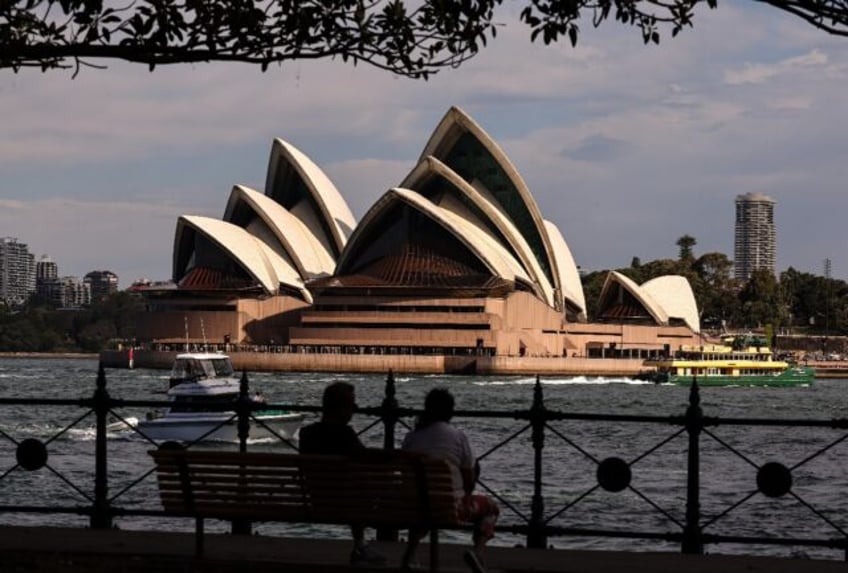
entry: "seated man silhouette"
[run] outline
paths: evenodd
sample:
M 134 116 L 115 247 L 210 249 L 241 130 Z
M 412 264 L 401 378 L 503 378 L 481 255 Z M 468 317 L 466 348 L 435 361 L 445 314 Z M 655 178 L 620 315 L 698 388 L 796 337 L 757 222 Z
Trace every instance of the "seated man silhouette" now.
M 299 441 L 300 453 L 307 454 L 338 455 L 351 456 L 364 452 L 365 448 L 354 430 L 349 424 L 356 406 L 355 399 L 355 390 L 352 384 L 336 381 L 325 388 L 322 399 L 322 416 L 320 421 L 305 426 L 300 430 Z M 365 528 L 361 525 L 351 525 L 354 546 L 350 558 L 351 565 L 370 565 L 383 564 L 386 558 L 369 547 L 365 541 Z
M 450 423 L 454 410 L 454 398 L 446 388 L 435 388 L 426 395 L 424 409 L 413 430 L 404 437 L 402 450 L 418 452 L 447 461 L 452 473 L 456 509 L 459 519 L 473 525 L 473 549 L 464 553 L 464 560 L 474 573 L 485 573 L 483 554 L 486 543 L 494 536 L 494 529 L 499 513 L 499 508 L 495 501 L 486 495 L 472 493 L 480 471 L 465 433 Z M 409 543 L 402 561 L 402 569 L 410 569 L 417 545 L 426 532 L 411 530 L 409 534 Z

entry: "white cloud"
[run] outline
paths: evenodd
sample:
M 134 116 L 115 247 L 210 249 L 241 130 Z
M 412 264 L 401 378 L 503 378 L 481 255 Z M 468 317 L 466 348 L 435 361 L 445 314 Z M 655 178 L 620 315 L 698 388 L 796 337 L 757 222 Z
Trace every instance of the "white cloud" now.
M 748 83 L 755 84 L 762 83 L 775 76 L 779 73 L 780 69 L 779 65 L 754 64 L 746 63 L 742 69 L 725 70 L 725 83 L 732 85 L 736 85 Z
M 75 81 L 64 73 L 0 72 L 0 106 L 5 110 L 0 131 L 0 234 L 15 236 L 58 261 L 61 272 L 82 274 L 95 268 L 113 268 L 125 286 L 136 277 L 165 278 L 170 273 L 171 241 L 179 213 L 221 215 L 232 184 L 243 183 L 262 189 L 271 140 L 280 136 L 303 150 L 329 174 L 358 217 L 413 166 L 430 133 L 450 105 L 461 105 L 502 145 L 528 183 L 546 215 L 560 227 L 578 263 L 590 269 L 626 265 L 634 255 L 646 259 L 676 255 L 675 239 L 687 232 L 698 239 L 696 250 L 721 250 L 732 255 L 733 196 L 756 190 L 778 197 L 779 265 L 813 270 L 824 255 L 834 259 L 834 275 L 848 274 L 848 255 L 822 252 L 822 246 L 845 244 L 839 213 L 846 209 L 840 182 L 846 180 L 843 126 L 848 118 L 843 96 L 848 45 L 770 7 L 722 3 L 717 10 L 699 10 L 694 28 L 673 39 L 665 35 L 660 46 L 643 46 L 638 31 L 609 21 L 596 31 L 585 21 L 578 46 L 529 44 L 529 30 L 514 21 L 516 7 L 507 3 L 501 16 L 508 23 L 476 59 L 424 82 L 393 77 L 364 66 L 354 67 L 337 62 L 301 62 L 263 73 L 250 66 L 215 64 L 157 68 L 152 74 L 139 65 L 111 64 L 108 71 L 84 70 Z M 818 243 L 794 214 L 819 212 Z
M 738 85 L 747 83 L 754 84 L 763 83 L 779 75 L 809 68 L 822 68 L 828 64 L 828 56 L 817 48 L 805 54 L 788 58 L 772 64 L 761 63 L 757 64 L 746 63 L 742 68 L 725 70 L 725 82 L 730 85 Z

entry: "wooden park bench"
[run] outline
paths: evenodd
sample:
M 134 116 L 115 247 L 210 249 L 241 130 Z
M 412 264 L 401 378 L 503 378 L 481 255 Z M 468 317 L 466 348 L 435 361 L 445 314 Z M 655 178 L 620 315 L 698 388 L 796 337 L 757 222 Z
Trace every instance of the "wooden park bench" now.
M 438 571 L 438 529 L 458 525 L 451 474 L 447 462 L 405 452 L 369 452 L 355 459 L 339 456 L 196 450 L 168 447 L 149 451 L 155 461 L 162 504 L 169 515 L 192 517 L 196 520 L 196 554 L 203 555 L 204 519 L 210 519 L 377 526 L 395 529 L 414 528 L 427 529 L 430 533 L 430 571 Z

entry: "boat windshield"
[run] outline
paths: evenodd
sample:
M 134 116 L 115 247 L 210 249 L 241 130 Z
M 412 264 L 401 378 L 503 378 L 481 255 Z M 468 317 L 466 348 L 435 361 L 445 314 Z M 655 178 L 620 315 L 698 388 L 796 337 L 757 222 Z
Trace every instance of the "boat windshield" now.
M 234 372 L 231 362 L 227 357 L 201 358 L 188 357 L 186 358 L 177 358 L 174 363 L 171 374 L 171 380 L 194 380 L 232 376 Z
M 215 408 L 213 404 L 232 404 L 236 400 L 238 396 L 233 394 L 225 394 L 221 395 L 185 396 L 177 396 L 171 407 L 171 412 L 219 412 L 226 411 L 219 408 Z

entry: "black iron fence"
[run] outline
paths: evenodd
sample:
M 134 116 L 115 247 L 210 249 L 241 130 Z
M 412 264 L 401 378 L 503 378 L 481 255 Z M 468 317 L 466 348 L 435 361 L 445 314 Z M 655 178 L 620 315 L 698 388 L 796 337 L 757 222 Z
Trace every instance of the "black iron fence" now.
M 537 377 L 530 408 L 515 410 L 458 410 L 456 418 L 511 420 L 517 429 L 477 457 L 482 461 L 521 438 L 529 440 L 533 461 L 525 468 L 532 492 L 526 510 L 489 480 L 482 479 L 479 486 L 501 503 L 503 517 L 497 529 L 523 537 L 528 547 L 545 548 L 552 538 L 581 537 L 637 539 L 678 544 L 682 553 L 701 554 L 707 545 L 727 543 L 758 545 L 822 547 L 842 551 L 848 561 L 848 534 L 841 510 L 809 499 L 796 487 L 795 476 L 814 461 L 829 455 L 848 438 L 848 419 L 802 419 L 722 418 L 704 415 L 698 384 L 691 385 L 686 411 L 666 416 L 586 413 L 553 410 L 546 407 L 541 381 Z M 91 528 L 111 528 L 118 516 L 169 517 L 145 494 L 145 505 L 128 494 L 143 483 L 154 480 L 152 463 L 115 489 L 112 478 L 114 457 L 109 454 L 110 427 L 125 425 L 137 433 L 146 446 L 158 447 L 160 442 L 148 438 L 126 417 L 127 408 L 165 408 L 169 403 L 162 400 L 127 400 L 110 396 L 104 368 L 100 367 L 93 396 L 81 399 L 44 399 L 0 398 L 0 407 L 65 407 L 81 413 L 48 439 L 21 438 L 0 429 L 0 441 L 12 446 L 14 459 L 5 458 L 0 448 L 0 492 L 16 489 L 29 504 L 3 496 L 0 513 L 49 514 L 72 514 L 87 517 Z M 818 428 L 828 431 L 826 442 L 815 445 L 800 461 L 759 463 L 715 430 L 719 425 L 747 432 L 752 428 Z M 828 535 L 788 536 L 765 526 L 753 528 L 758 534 L 744 535 L 722 532 L 722 525 L 754 499 L 789 500 Z M 562 422 L 581 427 L 608 423 L 649 425 L 668 429 L 666 434 L 628 449 L 628 460 L 620 456 L 597 457 L 581 444 L 581 440 L 557 424 Z M 609 496 L 611 507 L 620 493 L 629 492 L 664 524 L 664 528 L 627 527 L 620 515 L 610 512 L 610 522 L 605 524 L 599 509 L 597 526 L 562 525 L 570 511 L 594 496 Z M 740 484 L 723 506 L 706 513 L 702 509 L 702 496 L 709 491 L 701 478 L 708 471 L 701 456 L 707 445 L 737 459 L 752 470 L 753 482 Z M 93 472 L 86 474 L 93 483 L 80 484 L 77 476 L 68 476 L 51 464 L 54 446 L 65 433 L 93 418 L 94 433 Z M 197 400 L 196 407 L 231 411 L 228 422 L 238 425 L 238 449 L 248 450 L 251 427 L 263 423 L 255 414 L 263 409 L 318 413 L 321 406 L 296 404 L 259 404 L 251 399 L 247 374 L 242 374 L 239 400 L 229 406 Z M 668 507 L 669 497 L 658 496 L 656 488 L 642 487 L 634 476 L 667 445 L 681 439 L 685 445 L 672 452 L 686 477 L 679 497 L 682 507 Z M 372 419 L 359 433 L 382 431 L 383 448 L 395 449 L 397 429 L 421 411 L 399 405 L 396 397 L 394 377 L 389 372 L 381 405 L 359 408 L 356 412 Z M 593 474 L 584 490 L 548 495 L 551 479 L 544 476 L 552 461 L 550 440 L 586 461 Z M 9 486 L 21 473 L 49 472 L 63 482 L 82 502 L 62 503 L 43 498 L 38 505 L 38 480 L 32 480 L 30 489 Z M 838 496 L 848 484 L 848 475 L 840 470 L 817 479 Z M 279 440 L 296 449 L 290 436 L 275 434 Z M 798 520 L 797 511 L 786 519 Z M 244 533 L 243 526 L 233 532 Z

